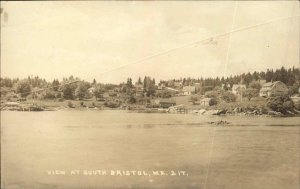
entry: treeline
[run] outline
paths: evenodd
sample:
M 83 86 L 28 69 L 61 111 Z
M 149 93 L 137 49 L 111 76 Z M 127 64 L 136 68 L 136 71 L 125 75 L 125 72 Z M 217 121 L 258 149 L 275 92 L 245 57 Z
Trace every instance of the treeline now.
M 244 84 L 248 87 L 251 82 L 253 81 L 262 80 L 266 80 L 266 82 L 277 81 L 281 81 L 287 85 L 288 86 L 299 85 L 300 81 L 300 75 L 299 68 L 295 68 L 295 67 L 287 69 L 283 67 L 281 69 L 277 69 L 275 70 L 271 69 L 267 69 L 267 71 L 257 72 L 250 73 L 250 72 L 224 78 L 225 77 L 207 78 L 202 78 L 202 77 L 197 79 L 189 78 L 185 78 L 169 80 L 159 82 L 171 87 L 176 87 L 176 82 L 181 82 L 183 86 L 193 85 L 196 83 L 200 83 L 202 86 L 213 89 L 217 86 L 222 86 L 220 85 L 224 84 L 226 88 L 227 86 L 231 88 L 234 84 Z
M 60 81 L 57 79 L 52 80 L 54 81 L 49 82 L 42 78 L 37 76 L 33 77 L 29 77 L 25 79 L 13 78 L 0 78 L 1 97 L 13 92 L 18 94 L 22 97 L 26 97 L 30 95 L 35 95 L 31 92 L 47 88 L 48 90 L 43 90 L 43 97 L 49 99 L 59 98 L 68 99 L 77 99 L 90 98 L 92 94 L 97 98 L 101 97 L 106 92 L 110 92 L 110 95 L 115 96 L 118 94 L 128 95 L 131 100 L 134 94 L 136 94 L 137 90 L 143 90 L 141 92 L 143 96 L 155 96 L 159 97 L 170 96 L 163 93 L 167 91 L 157 91 L 158 87 L 154 78 L 147 76 L 145 76 L 143 80 L 140 76 L 137 82 L 133 82 L 131 78 L 128 78 L 126 82 L 121 83 L 117 85 L 111 84 L 105 84 L 99 83 L 94 79 L 91 83 L 72 76 L 64 78 Z M 185 86 L 195 85 L 195 83 L 199 83 L 202 89 L 201 94 L 222 86 L 226 90 L 230 90 L 234 84 L 244 84 L 248 87 L 260 89 L 259 87 L 255 87 L 255 81 L 266 80 L 266 82 L 275 81 L 281 81 L 287 85 L 291 91 L 291 94 L 295 93 L 299 90 L 300 77 L 299 68 L 295 68 L 295 67 L 287 69 L 283 67 L 275 70 L 269 68 L 265 73 L 264 71 L 260 72 L 246 73 L 229 77 L 203 78 L 193 79 L 195 78 L 184 78 L 168 80 L 167 81 L 161 80 L 158 84 L 159 86 L 163 85 L 167 87 L 171 87 L 179 89 Z M 93 87 L 92 92 L 87 90 Z M 136 84 L 141 87 L 136 88 Z

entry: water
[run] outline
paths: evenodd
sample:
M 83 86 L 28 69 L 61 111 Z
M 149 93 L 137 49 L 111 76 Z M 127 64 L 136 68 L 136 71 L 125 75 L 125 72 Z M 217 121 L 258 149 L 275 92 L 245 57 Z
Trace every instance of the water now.
M 156 114 L 128 113 L 121 111 L 78 111 L 33 112 L 1 112 L 1 184 L 4 189 L 58 189 L 81 188 L 159 188 L 175 189 L 190 188 L 205 189 L 299 189 L 299 154 L 300 150 L 299 135 L 299 118 L 234 117 L 202 116 L 183 114 Z M 108 174 L 112 170 L 141 170 L 151 174 L 153 170 L 173 171 L 187 171 L 185 176 L 156 176 L 152 175 L 142 176 L 83 175 L 82 170 L 105 170 Z M 228 121 L 230 125 L 225 127 L 209 125 L 208 122 L 219 120 Z M 66 175 L 49 175 L 47 171 L 53 170 L 65 171 Z M 80 175 L 70 175 L 70 170 L 80 170 Z

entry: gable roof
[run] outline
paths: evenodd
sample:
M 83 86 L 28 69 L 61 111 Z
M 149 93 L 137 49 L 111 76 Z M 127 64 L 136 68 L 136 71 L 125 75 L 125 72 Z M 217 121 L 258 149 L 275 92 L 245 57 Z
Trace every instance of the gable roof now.
M 274 82 L 269 82 L 265 83 L 262 87 L 271 87 L 275 85 L 275 84 L 282 83 L 281 81 L 276 81 Z M 284 84 L 284 83 L 283 82 L 283 84 Z
M 235 84 L 232 86 L 232 90 L 237 90 L 239 88 L 246 88 L 246 85 L 242 84 Z

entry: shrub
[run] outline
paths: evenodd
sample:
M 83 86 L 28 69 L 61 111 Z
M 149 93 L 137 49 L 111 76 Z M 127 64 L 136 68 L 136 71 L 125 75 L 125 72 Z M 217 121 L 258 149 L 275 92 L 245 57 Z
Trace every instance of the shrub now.
M 190 97 L 190 101 L 194 104 L 198 101 L 198 96 L 196 95 L 194 95 Z
M 272 97 L 267 99 L 267 107 L 268 107 L 274 111 L 285 113 L 288 110 L 292 110 L 294 107 L 293 103 L 289 98 L 288 96 L 278 96 L 276 97 Z
M 259 93 L 258 89 L 253 88 L 250 88 L 246 89 L 246 90 L 243 94 L 243 96 L 248 98 L 249 101 L 252 99 L 250 98 L 257 97 Z
M 236 97 L 233 93 L 229 91 L 225 91 L 221 96 L 222 99 L 226 102 L 235 102 L 236 101 Z
M 107 107 L 112 108 L 118 108 L 119 106 L 119 104 L 114 102 L 106 102 L 103 104 Z
M 209 101 L 209 106 L 212 106 L 217 104 L 217 99 L 213 98 Z
M 293 110 L 294 106 L 293 102 L 289 100 L 290 101 L 287 101 L 283 102 L 283 109 L 286 110 Z
M 68 107 L 70 108 L 74 108 L 74 106 L 72 102 L 70 100 L 68 103 Z
M 43 99 L 55 99 L 56 98 L 55 93 L 54 91 L 46 91 L 44 95 L 43 94 Z
M 205 97 L 210 98 L 217 98 L 219 94 L 218 93 L 217 91 L 208 91 L 205 93 Z

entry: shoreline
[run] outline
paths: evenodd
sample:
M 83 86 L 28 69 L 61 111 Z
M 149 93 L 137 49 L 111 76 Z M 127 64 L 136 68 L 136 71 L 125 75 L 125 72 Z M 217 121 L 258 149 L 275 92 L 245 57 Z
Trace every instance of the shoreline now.
M 259 112 L 257 109 L 253 111 L 245 111 L 235 112 L 229 111 L 225 109 L 210 108 L 208 109 L 185 109 L 185 112 L 168 111 L 169 109 L 147 108 L 142 108 L 130 109 L 120 108 L 98 107 L 72 107 L 72 108 L 64 106 L 45 106 L 42 108 L 38 108 L 35 110 L 31 110 L 19 108 L 13 108 L 9 109 L 1 108 L 1 111 L 22 111 L 29 112 L 52 111 L 73 111 L 71 110 L 80 111 L 108 111 L 106 110 L 113 111 L 123 111 L 129 113 L 138 113 L 161 114 L 188 114 L 200 116 L 228 116 L 263 117 L 300 117 L 300 111 L 296 110 L 292 111 L 294 112 L 289 111 L 289 113 L 283 114 L 283 113 L 270 110 L 266 112 Z

